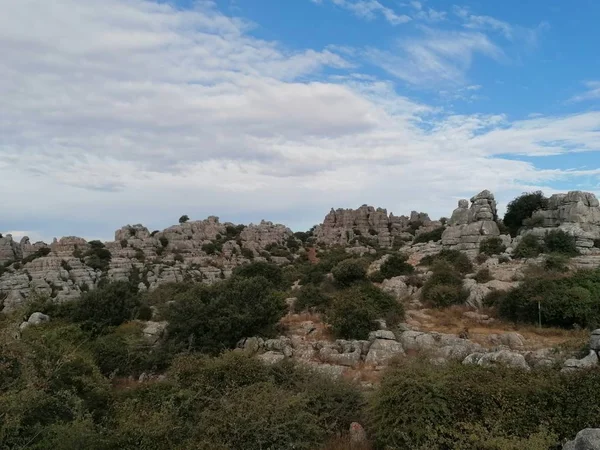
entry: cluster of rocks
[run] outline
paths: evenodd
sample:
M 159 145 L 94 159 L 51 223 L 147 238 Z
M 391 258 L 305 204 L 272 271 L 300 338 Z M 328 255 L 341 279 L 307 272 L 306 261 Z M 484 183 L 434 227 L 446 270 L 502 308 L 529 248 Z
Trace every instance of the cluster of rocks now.
M 583 254 L 590 253 L 596 239 L 600 239 L 600 203 L 594 194 L 580 191 L 572 191 L 565 194 L 553 194 L 549 199 L 547 208 L 533 214 L 531 221 L 536 226 L 529 230 L 524 230 L 522 234 L 534 234 L 541 239 L 549 229 L 560 229 L 575 237 L 578 250 Z
M 440 226 L 440 222 L 431 220 L 427 214 L 413 211 L 410 216 L 395 216 L 387 213 L 385 209 L 364 205 L 357 209 L 332 209 L 321 224 L 315 228 L 314 233 L 317 243 L 328 245 L 348 245 L 356 243 L 367 243 L 372 242 L 383 248 L 391 248 L 395 240 L 406 241 L 412 241 L 416 233 L 429 231 Z
M 579 432 L 573 441 L 569 441 L 563 446 L 563 450 L 600 450 L 600 429 L 596 428 L 588 428 Z
M 452 334 L 411 330 L 404 324 L 395 332 L 383 329 L 370 333 L 368 340 L 339 340 L 333 341 L 311 339 L 310 335 L 315 329 L 313 322 L 303 322 L 300 328 L 302 332 L 267 340 L 257 337 L 243 339 L 238 344 L 238 348 L 253 354 L 266 363 L 275 363 L 287 358 L 291 358 L 337 378 L 348 370 L 366 366 L 378 370 L 385 367 L 392 358 L 419 354 L 425 356 L 434 364 L 444 364 L 450 361 L 459 361 L 463 363 L 489 367 L 503 365 L 529 371 L 534 368 L 552 366 L 560 363 L 562 356 L 552 349 L 528 350 L 523 335 L 513 332 L 486 336 L 486 347 L 466 337 Z
M 268 250 L 274 247 L 284 249 L 289 240 L 293 238 L 293 232 L 285 226 L 264 221 L 259 224 L 243 227 L 228 223 L 220 223 L 217 217 L 210 217 L 206 220 L 183 223 L 153 234 L 143 225 L 126 226 L 116 231 L 114 241 L 103 243 L 111 255 L 106 271 L 90 266 L 85 254 L 92 248 L 85 239 L 74 237 L 64 237 L 48 245 L 43 243 L 30 244 L 29 239 L 25 237 L 18 243 L 9 235 L 0 239 L 0 264 L 5 265 L 16 262 L 0 273 L 0 310 L 7 312 L 13 310 L 34 294 L 49 296 L 59 303 L 79 297 L 83 291 L 95 288 L 103 277 L 111 281 L 138 281 L 140 290 L 153 289 L 164 283 L 188 280 L 211 283 L 230 276 L 234 268 L 251 260 L 264 260 L 267 255 L 276 263 L 288 263 L 292 256 L 270 256 Z M 24 259 L 43 248 L 49 249 L 39 257 Z M 211 252 L 205 244 L 219 244 L 219 251 Z
M 494 196 L 490 191 L 485 190 L 471 198 L 471 205 L 469 208 L 469 201 L 464 199 L 458 202 L 458 208 L 454 210 L 448 224 L 442 235 L 442 245 L 447 248 L 469 252 L 478 252 L 479 247 L 481 242 L 490 237 L 500 237 L 500 232 L 497 222 L 497 208 Z M 503 237 L 510 243 L 510 236 Z

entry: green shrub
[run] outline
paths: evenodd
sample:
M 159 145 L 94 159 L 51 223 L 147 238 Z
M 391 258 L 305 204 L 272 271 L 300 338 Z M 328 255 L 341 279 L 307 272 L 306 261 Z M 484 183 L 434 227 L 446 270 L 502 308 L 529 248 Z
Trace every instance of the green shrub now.
M 537 237 L 532 234 L 528 234 L 523 236 L 518 244 L 515 249 L 513 255 L 516 258 L 532 258 L 537 257 L 541 252 L 542 254 L 543 249 Z
M 210 243 L 203 244 L 201 248 L 202 250 L 203 251 L 209 255 L 214 255 L 222 251 L 222 244 L 219 242 L 208 242 Z
M 327 313 L 327 320 L 331 325 L 335 335 L 342 338 L 366 339 L 370 331 L 377 327 L 374 321 L 378 319 L 385 319 L 388 325 L 394 325 L 404 318 L 404 307 L 390 295 L 382 291 L 369 283 L 363 283 L 339 292 L 334 295 L 331 306 Z
M 21 264 L 26 264 L 38 258 L 44 257 L 51 253 L 51 249 L 47 247 L 42 247 L 35 252 L 21 260 Z
M 347 287 L 356 282 L 362 281 L 366 279 L 366 269 L 364 261 L 353 259 L 347 259 L 337 264 L 332 270 L 333 277 L 338 285 Z
M 254 253 L 251 249 L 247 248 L 242 248 L 241 251 L 242 256 L 248 259 L 253 260 L 254 258 Z
M 163 248 L 167 247 L 169 243 L 169 239 L 164 236 L 161 236 L 159 239 L 159 241 Z
M 414 272 L 414 267 L 406 261 L 409 259 L 406 255 L 400 254 L 391 254 L 388 258 L 380 267 L 380 271 L 382 275 L 385 279 L 394 277 L 402 275 L 406 275 L 410 274 Z
M 226 227 L 226 239 L 229 240 L 235 240 L 239 238 L 243 230 L 246 228 L 245 225 L 239 225 L 235 226 L 229 225 L 227 226 Z
M 600 248 L 600 239 L 595 239 L 593 244 L 595 248 Z
M 233 275 L 244 278 L 262 277 L 269 281 L 274 287 L 281 287 L 283 280 L 283 273 L 281 267 L 275 264 L 266 262 L 259 261 L 241 265 L 235 268 L 233 272 Z
M 182 224 L 183 224 L 189 221 L 190 220 L 188 215 L 182 215 L 179 219 L 179 223 Z
M 258 335 L 268 336 L 274 333 L 275 326 L 286 310 L 283 296 L 273 290 L 273 283 L 262 276 L 257 275 L 246 278 L 239 275 L 211 286 L 201 285 L 194 285 L 191 289 L 176 296 L 174 303 L 170 304 L 165 313 L 168 323 L 168 341 L 177 348 L 198 350 L 205 353 L 216 354 L 225 349 L 233 348 L 241 338 Z
M 368 278 L 371 282 L 376 283 L 382 283 L 385 279 L 385 277 L 380 270 L 377 270 L 368 275 Z
M 557 272 L 561 273 L 569 271 L 568 262 L 568 256 L 561 254 L 550 254 L 545 258 L 543 267 L 545 271 L 552 272 Z
M 136 249 L 135 252 L 135 257 L 138 261 L 143 262 L 145 261 L 146 257 L 144 251 L 140 249 Z
M 108 270 L 112 256 L 109 250 L 105 248 L 105 245 L 101 242 L 96 240 L 88 242 L 90 249 L 82 255 L 86 264 L 93 269 L 98 270 L 105 272 Z M 75 250 L 74 253 L 75 256 Z
M 558 229 L 559 230 L 552 230 L 545 233 L 544 240 L 544 248 L 546 252 L 553 253 L 564 254 L 562 255 L 573 256 L 579 254 L 576 245 L 576 240 L 575 236 L 569 234 L 562 230 Z
M 511 236 L 516 237 L 525 220 L 531 217 L 535 211 L 547 208 L 548 200 L 540 190 L 532 193 L 525 193 L 511 201 L 508 205 L 506 213 L 503 220 L 504 225 L 509 229 Z
M 458 250 L 451 250 L 445 249 L 437 254 L 424 257 L 421 261 L 421 265 L 434 265 L 439 262 L 446 263 L 462 274 L 472 273 L 473 269 L 473 265 L 467 255 Z
M 468 295 L 463 289 L 463 278 L 460 272 L 446 262 L 440 261 L 435 264 L 432 274 L 424 284 L 421 293 L 423 299 L 436 307 L 446 307 L 455 304 L 460 304 L 467 300 Z
M 129 244 L 128 243 L 127 239 L 122 239 L 120 242 L 121 248 L 127 248 Z
M 426 243 L 431 241 L 436 242 L 441 240 L 443 233 L 445 229 L 444 227 L 439 227 L 434 230 L 417 235 L 413 241 L 413 243 Z
M 569 276 L 553 277 L 543 276 L 526 278 L 519 286 L 509 292 L 498 306 L 498 311 L 502 317 L 515 321 L 531 323 L 537 323 L 540 312 L 543 325 L 569 328 L 575 325 L 591 328 L 595 328 L 600 325 L 600 270 L 594 271 L 582 271 L 576 272 Z
M 506 247 L 503 243 L 501 238 L 497 237 L 489 237 L 480 243 L 479 249 L 480 253 L 485 254 L 489 256 L 498 255 L 506 251 Z
M 299 312 L 315 308 L 314 309 L 320 312 L 324 312 L 331 303 L 330 297 L 326 295 L 316 286 L 312 284 L 309 284 L 302 287 L 299 291 L 296 297 L 295 310 Z
M 510 262 L 511 260 L 510 256 L 502 255 L 498 258 L 498 262 L 501 264 L 504 264 Z
M 481 268 L 475 275 L 474 279 L 479 283 L 486 283 L 492 280 L 493 278 L 489 269 L 487 268 Z
M 79 299 L 60 305 L 58 315 L 74 322 L 80 323 L 88 330 L 100 331 L 110 326 L 117 326 L 126 321 L 136 319 L 141 303 L 136 287 L 126 282 L 111 282 L 91 291 L 83 293 Z
M 566 439 L 572 439 L 579 430 L 595 423 L 600 394 L 592 387 L 600 378 L 600 370 L 583 371 L 566 375 L 553 370 L 524 371 L 501 366 L 486 368 L 474 365 L 451 364 L 436 366 L 420 363 L 399 365 L 386 371 L 379 390 L 374 393 L 371 403 L 369 427 L 376 448 L 405 449 L 518 450 L 559 448 Z

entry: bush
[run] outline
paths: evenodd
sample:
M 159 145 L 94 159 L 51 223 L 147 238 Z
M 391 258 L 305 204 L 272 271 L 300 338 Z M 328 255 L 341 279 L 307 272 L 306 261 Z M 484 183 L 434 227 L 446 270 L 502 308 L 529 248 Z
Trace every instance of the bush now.
M 51 253 L 51 249 L 47 247 L 44 247 L 37 250 L 37 251 L 30 255 L 22 259 L 21 262 L 22 264 L 26 264 L 38 258 L 44 257 Z
M 446 307 L 455 304 L 460 304 L 467 300 L 468 295 L 463 289 L 463 278 L 459 271 L 458 271 L 446 262 L 441 261 L 434 266 L 432 274 L 423 286 L 421 293 L 423 299 L 436 307 Z
M 532 234 L 528 234 L 523 236 L 518 244 L 514 250 L 513 257 L 518 258 L 533 258 L 538 256 L 544 250 L 539 242 L 537 237 Z
M 105 272 L 108 270 L 112 256 L 109 250 L 105 248 L 105 246 L 102 242 L 95 240 L 97 241 L 90 241 L 89 243 L 90 249 L 82 255 L 84 258 L 86 264 L 93 269 L 98 270 Z
M 117 326 L 126 321 L 135 319 L 141 305 L 140 297 L 136 287 L 126 282 L 112 282 L 96 289 L 82 294 L 80 299 L 60 305 L 58 313 L 59 317 L 65 317 L 74 322 L 81 323 L 85 329 L 100 331 L 110 326 Z
M 595 239 L 593 243 L 594 247 L 596 248 L 600 248 L 600 239 Z
M 503 224 L 509 229 L 511 236 L 516 237 L 525 220 L 531 217 L 534 212 L 538 210 L 547 208 L 548 204 L 548 200 L 540 190 L 532 193 L 525 193 L 510 202 L 507 207 L 507 211 L 504 217 Z
M 324 312 L 331 303 L 330 297 L 326 295 L 316 286 L 312 284 L 309 284 L 302 287 L 297 294 L 297 299 L 295 305 L 295 310 L 299 312 L 315 308 L 314 309 L 320 312 Z
M 166 236 L 161 236 L 159 239 L 159 241 L 162 247 L 164 248 L 168 246 L 169 242 L 168 238 L 164 237 Z
M 203 244 L 201 248 L 202 250 L 203 251 L 209 255 L 214 255 L 222 251 L 222 244 L 217 242 L 208 242 L 210 243 Z
M 217 354 L 226 349 L 233 348 L 241 338 L 259 335 L 266 336 L 273 334 L 276 325 L 286 309 L 283 296 L 273 290 L 273 283 L 262 276 L 253 276 L 247 279 L 239 275 L 211 286 L 195 285 L 189 290 L 176 296 L 174 303 L 169 306 L 165 313 L 168 323 L 168 341 L 177 348 L 200 351 L 206 353 Z
M 421 265 L 434 265 L 439 262 L 446 263 L 460 273 L 463 274 L 471 273 L 473 270 L 473 265 L 467 255 L 457 250 L 449 250 L 445 249 L 435 255 L 431 255 L 424 257 L 421 261 Z
M 404 318 L 404 307 L 390 295 L 368 283 L 364 283 L 341 291 L 334 295 L 331 306 L 327 313 L 327 320 L 331 325 L 335 335 L 342 338 L 364 339 L 368 337 L 369 332 L 377 328 L 374 322 L 378 319 L 385 319 L 388 325 L 394 325 Z
M 382 274 L 380 270 L 379 270 L 372 272 L 368 277 L 369 281 L 370 281 L 374 283 L 381 283 L 385 280 L 385 276 Z
M 247 248 L 242 248 L 241 251 L 242 256 L 248 259 L 253 260 L 254 258 L 254 253 L 251 249 Z
M 526 449 L 546 450 L 550 448 L 559 448 L 566 439 L 572 439 L 578 431 L 595 423 L 600 393 L 592 386 L 600 380 L 600 370 L 583 371 L 566 375 L 553 370 L 536 370 L 531 372 L 499 366 L 488 368 L 473 365 L 451 364 L 436 366 L 416 362 L 391 368 L 385 374 L 380 387 L 372 397 L 370 412 L 370 429 L 376 448 L 405 449 L 515 450 Z
M 544 248 L 546 252 L 553 253 L 564 254 L 562 255 L 573 256 L 579 254 L 576 245 L 576 240 L 575 236 L 569 234 L 562 230 L 558 229 L 559 230 L 552 230 L 545 233 L 544 240 Z
M 179 219 L 179 223 L 182 224 L 183 224 L 189 221 L 190 220 L 188 215 L 182 215 Z
M 233 275 L 244 278 L 262 277 L 269 281 L 273 286 L 278 287 L 282 286 L 283 276 L 282 268 L 275 264 L 261 261 L 259 262 L 254 262 L 236 267 L 233 272 Z
M 410 274 L 414 272 L 414 267 L 406 261 L 409 259 L 406 255 L 400 254 L 394 254 L 389 256 L 387 260 L 380 266 L 380 271 L 384 279 L 390 278 L 402 275 L 406 275 Z
M 487 268 L 481 268 L 475 275 L 474 279 L 479 283 L 486 283 L 492 280 L 493 278 L 489 269 Z
M 417 235 L 413 241 L 413 243 L 426 243 L 431 241 L 436 242 L 441 240 L 443 233 L 445 229 L 444 227 L 439 227 L 431 231 L 423 233 Z
M 561 254 L 551 254 L 546 257 L 544 264 L 544 270 L 551 272 L 557 272 L 561 273 L 569 271 L 568 264 L 568 256 Z
M 498 255 L 506 251 L 506 247 L 502 241 L 499 237 L 490 237 L 480 243 L 479 249 L 480 253 L 485 254 L 489 256 Z
M 579 271 L 569 276 L 555 277 L 542 276 L 526 278 L 518 287 L 510 291 L 498 306 L 498 311 L 502 317 L 515 321 L 531 323 L 537 323 L 540 311 L 543 325 L 569 328 L 575 325 L 591 328 L 595 328 L 600 325 L 600 270 L 593 271 Z
M 356 282 L 366 280 L 366 270 L 365 263 L 362 261 L 354 259 L 347 259 L 337 264 L 332 270 L 333 277 L 338 285 L 347 287 Z

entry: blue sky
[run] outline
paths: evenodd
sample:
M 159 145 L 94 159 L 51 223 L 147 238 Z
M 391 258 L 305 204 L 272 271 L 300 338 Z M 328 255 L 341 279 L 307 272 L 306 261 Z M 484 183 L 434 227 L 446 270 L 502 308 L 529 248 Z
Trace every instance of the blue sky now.
M 303 230 L 320 221 L 331 207 L 357 207 L 366 202 L 403 215 L 419 209 L 437 217 L 450 214 L 457 200 L 487 188 L 495 193 L 501 208 L 519 192 L 542 188 L 547 194 L 576 189 L 600 193 L 600 61 L 597 57 L 599 2 L 588 0 L 573 5 L 563 1 L 244 0 L 165 1 L 151 0 L 32 0 L 17 3 L 0 0 L 0 51 L 5 57 L 0 71 L 0 151 L 0 188 L 4 194 L 0 232 L 46 240 L 64 235 L 109 239 L 119 226 L 141 222 L 154 229 L 170 226 L 183 212 L 198 220 L 212 214 L 239 223 L 269 219 Z

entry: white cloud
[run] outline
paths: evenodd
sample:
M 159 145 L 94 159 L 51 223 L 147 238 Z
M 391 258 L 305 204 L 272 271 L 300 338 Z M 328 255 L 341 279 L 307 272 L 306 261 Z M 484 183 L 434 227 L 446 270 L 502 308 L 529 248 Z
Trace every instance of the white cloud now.
M 583 83 L 587 89 L 584 93 L 572 97 L 569 101 L 576 102 L 583 101 L 592 100 L 600 98 L 600 81 L 587 81 Z
M 379 15 L 381 16 L 392 25 L 400 25 L 412 21 L 409 16 L 402 14 L 398 14 L 391 9 L 383 5 L 378 0 L 331 0 L 332 3 L 339 7 L 349 10 L 358 17 L 368 20 L 374 20 Z M 315 3 L 322 4 L 324 0 L 311 0 Z
M 478 54 L 500 61 L 504 59 L 504 52 L 497 46 L 483 33 L 462 31 L 458 32 L 448 31 L 437 31 L 425 27 L 425 35 L 421 38 L 410 39 L 399 42 L 395 51 L 383 51 L 376 49 L 369 49 L 366 56 L 374 63 L 378 65 L 394 76 L 411 84 L 434 87 L 441 83 L 460 84 L 466 81 L 465 75 L 472 63 L 474 56 Z
M 330 207 L 354 207 L 364 203 L 386 206 L 399 215 L 418 208 L 434 215 L 449 215 L 456 197 L 468 196 L 486 187 L 495 191 L 501 201 L 530 186 L 541 187 L 554 180 L 598 175 L 592 171 L 539 170 L 527 162 L 503 159 L 500 154 L 538 154 L 600 149 L 600 112 L 511 122 L 502 115 L 456 116 L 396 94 L 392 83 L 365 76 L 334 49 L 291 52 L 275 43 L 249 37 L 250 24 L 201 5 L 191 11 L 140 0 L 26 0 L 15 2 L 0 0 L 0 51 L 4 57 L 0 70 L 0 190 L 4 194 L 0 229 L 24 229 L 45 237 L 58 232 L 106 238 L 122 224 L 143 222 L 154 229 L 169 225 L 184 212 L 197 219 L 211 214 L 248 221 L 265 218 L 307 227 L 320 220 Z M 475 53 L 498 59 L 503 55 L 483 34 L 471 31 L 445 34 L 431 31 L 423 40 L 409 42 L 399 48 L 409 66 L 403 67 L 392 56 L 390 71 L 406 81 L 462 81 Z M 331 66 L 348 71 L 346 77 L 326 79 L 318 75 L 322 69 Z

